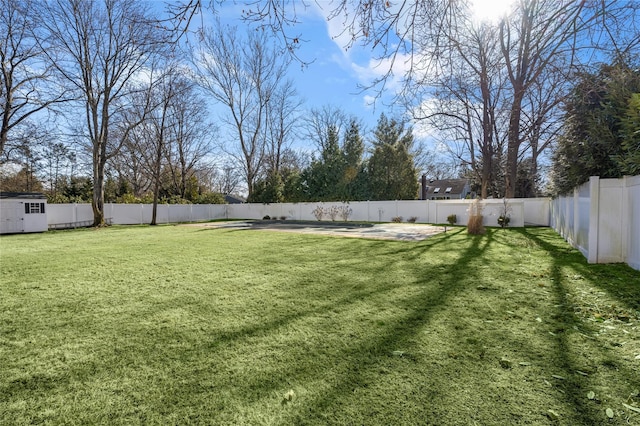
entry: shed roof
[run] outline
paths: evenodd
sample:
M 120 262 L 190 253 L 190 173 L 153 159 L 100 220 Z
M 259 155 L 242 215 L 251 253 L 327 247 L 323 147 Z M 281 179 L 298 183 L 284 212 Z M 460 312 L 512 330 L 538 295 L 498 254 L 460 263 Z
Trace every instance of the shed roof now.
M 6 192 L 2 191 L 0 194 L 0 199 L 8 199 L 12 198 L 21 199 L 44 199 L 48 198 L 43 194 L 41 193 L 25 192 Z

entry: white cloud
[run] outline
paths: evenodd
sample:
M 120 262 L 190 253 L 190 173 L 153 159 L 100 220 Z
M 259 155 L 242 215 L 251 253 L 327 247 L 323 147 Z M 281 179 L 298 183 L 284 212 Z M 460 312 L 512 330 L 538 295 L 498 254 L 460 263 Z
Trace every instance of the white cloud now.
M 364 107 L 370 109 L 371 107 L 372 109 L 375 104 L 376 99 L 375 96 L 369 95 L 364 95 L 363 97 Z
M 435 138 L 439 131 L 438 129 L 431 125 L 430 120 L 426 119 L 413 119 L 414 128 L 413 130 L 415 136 L 420 139 L 430 139 Z M 427 115 L 435 113 L 438 109 L 436 99 L 431 97 L 422 100 L 420 104 L 414 108 L 411 115 L 415 117 L 423 117 Z
M 316 1 L 313 7 L 316 14 L 324 19 L 327 36 L 331 39 L 338 51 L 329 57 L 333 62 L 356 78 L 361 86 L 366 87 L 379 80 L 385 78 L 384 88 L 393 94 L 397 93 L 401 88 L 403 79 L 410 68 L 412 56 L 408 54 L 399 53 L 393 58 L 386 57 L 381 59 L 375 57 L 371 46 L 364 46 L 358 43 L 353 43 L 349 20 L 354 15 L 352 11 L 349 17 L 343 15 L 332 16 L 333 8 L 330 4 L 319 5 Z
M 509 13 L 513 6 L 514 0 L 472 0 L 471 8 L 473 16 L 477 21 L 496 22 Z

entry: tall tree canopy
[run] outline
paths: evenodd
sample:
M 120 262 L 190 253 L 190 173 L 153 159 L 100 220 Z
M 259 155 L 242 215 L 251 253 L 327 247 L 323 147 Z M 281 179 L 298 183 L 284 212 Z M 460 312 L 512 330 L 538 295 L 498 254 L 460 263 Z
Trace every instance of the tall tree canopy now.
M 36 22 L 37 14 L 37 2 L 30 0 L 3 0 L 0 4 L 0 78 L 0 156 L 5 151 L 5 147 L 10 140 L 10 133 L 36 114 L 66 99 L 63 91 L 56 90 L 51 80 L 52 74 L 52 65 L 45 62 L 42 47 L 37 41 L 38 27 Z
M 455 128 L 465 159 L 482 181 L 483 193 L 490 185 L 494 163 L 499 163 L 504 177 L 504 195 L 511 198 L 516 194 L 519 164 L 526 158 L 530 172 L 536 175 L 538 158 L 556 136 L 560 121 L 559 107 L 568 93 L 575 71 L 589 66 L 595 57 L 620 53 L 638 56 L 640 43 L 638 23 L 640 4 L 636 2 L 599 2 L 540 0 L 515 0 L 510 11 L 496 22 L 479 22 L 473 15 L 473 2 L 469 0 L 445 1 L 436 0 L 395 2 L 355 0 L 340 0 L 333 3 L 329 19 L 340 19 L 349 38 L 348 48 L 360 42 L 372 48 L 386 72 L 372 83 L 382 90 L 400 72 L 404 73 L 398 96 L 419 119 L 435 120 L 431 124 L 443 131 Z M 248 18 L 268 23 L 275 31 L 284 33 L 292 21 L 289 7 L 293 2 L 268 0 L 263 7 L 251 8 L 247 13 Z M 435 110 L 423 111 L 425 106 L 441 105 Z M 293 50 L 297 43 L 289 43 Z
M 76 0 L 52 0 L 41 4 L 39 25 L 42 32 L 40 44 L 49 61 L 69 91 L 73 93 L 84 118 L 82 133 L 89 143 L 92 155 L 92 166 L 94 227 L 105 224 L 104 209 L 104 193 L 105 167 L 109 158 L 116 154 L 130 131 L 139 123 L 128 122 L 121 113 L 137 98 L 130 96 L 140 90 L 137 78 L 158 50 L 163 47 L 162 35 L 152 23 L 147 5 L 137 1 L 109 0 L 92 1 Z M 115 127 L 118 123 L 125 125 L 116 132 Z
M 222 118 L 237 141 L 237 145 L 225 147 L 226 153 L 236 159 L 243 168 L 249 199 L 252 195 L 256 179 L 260 176 L 266 157 L 269 141 L 280 147 L 286 134 L 286 124 L 270 135 L 268 125 L 280 126 L 279 115 L 273 109 L 278 108 L 285 113 L 290 106 L 286 101 L 286 95 L 291 94 L 285 74 L 289 62 L 280 55 L 276 46 L 269 42 L 261 31 L 248 31 L 245 38 L 237 28 L 223 25 L 218 21 L 215 26 L 204 31 L 201 46 L 193 55 L 193 64 L 197 72 L 199 84 L 213 99 L 225 107 L 226 113 Z M 281 96 L 282 92 L 286 94 L 283 102 Z
M 638 172 L 637 154 L 638 126 L 638 111 L 637 98 L 640 91 L 640 72 L 637 65 L 624 58 L 620 58 L 611 65 L 601 65 L 599 73 L 582 73 L 566 104 L 565 123 L 553 157 L 553 181 L 556 193 L 565 193 L 588 180 L 590 176 L 599 176 L 605 178 L 617 178 L 626 173 Z

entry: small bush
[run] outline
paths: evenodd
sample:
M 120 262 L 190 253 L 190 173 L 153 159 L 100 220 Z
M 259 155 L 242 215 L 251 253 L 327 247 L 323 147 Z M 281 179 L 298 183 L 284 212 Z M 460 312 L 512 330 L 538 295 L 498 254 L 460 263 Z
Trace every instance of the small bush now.
M 503 228 L 507 227 L 509 225 L 510 221 L 510 218 L 511 217 L 502 215 L 498 217 L 497 221 L 499 225 Z
M 457 223 L 457 216 L 454 214 L 450 214 L 452 215 L 447 216 L 447 222 L 451 225 L 453 225 Z
M 401 223 L 403 219 L 403 217 L 401 216 L 397 216 L 395 217 L 391 218 L 392 222 L 397 223 Z
M 284 221 L 285 220 L 287 219 L 287 216 L 280 216 L 280 220 Z
M 332 206 L 328 209 L 327 213 L 332 221 L 335 221 L 337 216 L 338 216 L 339 212 L 340 209 L 336 206 Z
M 325 209 L 321 206 L 317 206 L 313 211 L 312 209 L 312 213 L 316 219 L 316 220 L 321 221 L 325 213 Z
M 263 218 L 263 220 L 269 220 L 272 218 L 268 215 L 265 215 Z
M 503 228 L 507 227 L 508 226 L 510 221 L 510 217 L 509 215 L 512 210 L 511 206 L 507 199 L 503 197 L 503 203 L 501 208 L 500 215 L 497 220 L 498 224 Z
M 407 222 L 411 223 L 415 223 L 416 222 L 418 218 L 415 216 L 413 216 L 409 218 L 408 217 Z
M 345 205 L 344 205 L 342 206 L 341 206 L 339 214 L 343 221 L 348 221 L 348 220 L 351 215 L 353 211 L 352 210 L 349 206 Z

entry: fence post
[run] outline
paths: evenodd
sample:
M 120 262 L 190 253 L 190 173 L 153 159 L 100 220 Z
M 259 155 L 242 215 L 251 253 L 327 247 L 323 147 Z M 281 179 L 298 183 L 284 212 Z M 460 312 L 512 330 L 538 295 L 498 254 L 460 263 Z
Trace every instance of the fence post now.
M 628 254 L 631 243 L 631 224 L 628 222 L 631 216 L 630 201 L 631 203 L 628 183 L 631 176 L 623 176 L 622 181 L 622 192 L 621 229 L 623 233 L 626 233 L 626 240 L 622 242 L 622 254 L 623 262 L 629 264 L 629 256 Z
M 589 216 L 589 222 L 588 226 L 589 230 L 588 235 L 588 258 L 587 256 L 588 263 L 598 263 L 599 226 L 600 222 L 599 213 L 600 199 L 599 191 L 600 187 L 599 176 L 592 176 L 589 181 L 589 203 L 590 207 Z

